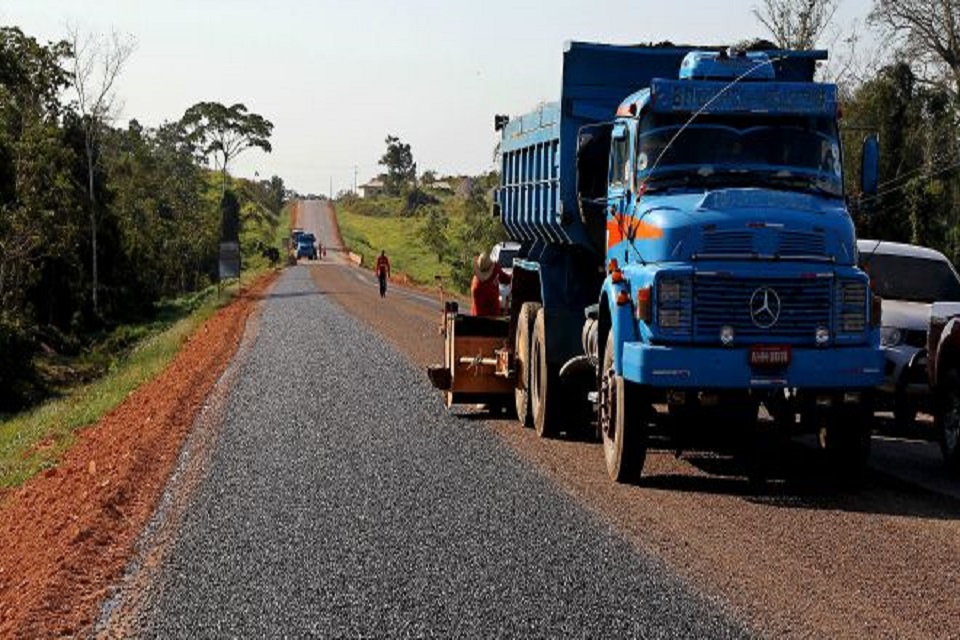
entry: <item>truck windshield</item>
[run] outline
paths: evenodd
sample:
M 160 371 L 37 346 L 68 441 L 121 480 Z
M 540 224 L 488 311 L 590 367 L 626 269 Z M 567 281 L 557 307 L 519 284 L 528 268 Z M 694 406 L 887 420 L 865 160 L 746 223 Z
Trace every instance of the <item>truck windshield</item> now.
M 842 167 L 836 122 L 828 117 L 751 115 L 747 116 L 717 115 L 701 115 L 680 132 L 691 116 L 685 114 L 648 114 L 641 120 L 636 164 L 638 180 L 652 189 L 677 186 L 754 186 L 807 191 L 839 197 L 843 194 Z

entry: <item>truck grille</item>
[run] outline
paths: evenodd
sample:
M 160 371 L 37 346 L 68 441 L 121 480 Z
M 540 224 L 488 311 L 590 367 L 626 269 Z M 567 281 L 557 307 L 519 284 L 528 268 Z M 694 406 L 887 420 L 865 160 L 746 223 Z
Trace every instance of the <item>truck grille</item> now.
M 824 236 L 822 234 L 790 231 L 785 231 L 780 233 L 779 242 L 779 255 L 784 257 L 799 256 L 822 256 L 826 253 Z
M 754 252 L 753 245 L 753 233 L 746 231 L 719 231 L 706 234 L 704 237 L 704 242 L 703 253 L 711 255 L 725 255 L 729 254 L 736 255 L 752 254 Z
M 734 329 L 736 343 L 746 344 L 772 341 L 802 345 L 815 343 L 815 332 L 818 327 L 831 327 L 831 279 L 761 278 L 738 278 L 726 275 L 710 274 L 696 274 L 694 281 L 694 336 L 697 341 L 718 343 L 721 327 L 730 325 Z M 780 303 L 780 312 L 776 322 L 767 328 L 758 325 L 751 317 L 751 300 L 755 293 L 765 288 L 773 289 Z
M 778 231 L 772 245 L 764 243 L 766 250 L 762 250 L 756 245 L 757 234 L 751 231 L 723 230 L 704 233 L 702 254 L 715 256 L 732 255 L 738 256 L 773 252 L 780 257 L 826 257 L 825 237 L 820 233 L 797 231 Z

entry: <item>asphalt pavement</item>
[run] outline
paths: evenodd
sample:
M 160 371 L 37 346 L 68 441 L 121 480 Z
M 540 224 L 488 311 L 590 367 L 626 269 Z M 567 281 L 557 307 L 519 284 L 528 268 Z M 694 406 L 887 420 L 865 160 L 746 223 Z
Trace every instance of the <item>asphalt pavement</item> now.
M 721 604 L 700 594 L 655 559 L 621 537 L 612 526 L 573 500 L 478 422 L 450 416 L 420 370 L 318 290 L 306 266 L 287 269 L 265 303 L 256 339 L 227 398 L 224 422 L 203 479 L 191 494 L 176 535 L 156 574 L 143 588 L 133 626 L 123 633 L 153 637 L 416 636 L 467 637 L 743 637 L 750 634 Z

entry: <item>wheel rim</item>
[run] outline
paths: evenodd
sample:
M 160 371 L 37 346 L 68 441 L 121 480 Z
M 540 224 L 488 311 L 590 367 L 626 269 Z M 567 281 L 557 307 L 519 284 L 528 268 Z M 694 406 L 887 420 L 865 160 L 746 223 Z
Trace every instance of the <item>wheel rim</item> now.
M 530 391 L 532 395 L 534 412 L 540 405 L 541 400 L 540 393 L 540 378 L 541 374 L 540 367 L 540 348 L 539 341 L 534 340 L 531 351 L 530 364 Z
M 956 451 L 960 442 L 960 395 L 955 391 L 951 391 L 949 395 L 949 408 L 944 416 L 943 429 L 944 442 L 948 451 Z
M 616 389 L 613 383 L 613 368 L 604 373 L 601 383 L 600 394 L 601 394 L 600 403 L 601 414 L 600 416 L 601 430 L 604 438 L 612 441 L 615 437 Z

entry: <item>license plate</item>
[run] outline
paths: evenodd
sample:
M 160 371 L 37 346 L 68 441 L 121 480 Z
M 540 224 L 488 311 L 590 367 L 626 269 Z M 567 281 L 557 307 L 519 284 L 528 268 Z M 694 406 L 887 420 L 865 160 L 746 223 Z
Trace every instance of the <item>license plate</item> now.
M 791 349 L 789 345 L 778 345 L 776 346 L 757 346 L 751 347 L 749 354 L 749 359 L 750 365 L 755 367 L 776 368 L 785 367 L 789 365 L 791 360 Z

